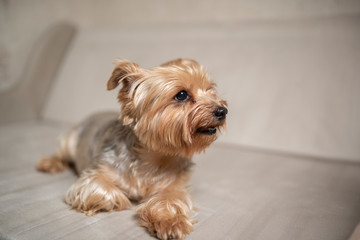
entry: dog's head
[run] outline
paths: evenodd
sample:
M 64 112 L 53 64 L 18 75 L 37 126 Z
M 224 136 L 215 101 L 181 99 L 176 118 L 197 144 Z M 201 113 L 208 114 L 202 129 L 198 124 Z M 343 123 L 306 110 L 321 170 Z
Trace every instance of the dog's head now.
M 173 155 L 189 156 L 196 152 L 201 152 L 215 140 L 220 129 L 224 128 L 227 111 L 227 103 L 218 97 L 215 86 L 202 66 L 196 61 L 189 59 L 177 59 L 151 69 L 144 69 L 132 62 L 125 60 L 117 60 L 115 68 L 107 84 L 107 89 L 111 90 L 122 84 L 117 98 L 121 104 L 121 113 L 120 118 L 124 124 L 132 127 L 137 137 L 148 149 Z

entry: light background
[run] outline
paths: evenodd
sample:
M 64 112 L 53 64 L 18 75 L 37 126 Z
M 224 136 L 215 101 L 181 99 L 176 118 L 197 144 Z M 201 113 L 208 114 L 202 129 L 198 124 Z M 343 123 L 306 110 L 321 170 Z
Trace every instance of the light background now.
M 75 123 L 94 111 L 111 109 L 118 110 L 115 92 L 105 92 L 105 85 L 113 67 L 111 63 L 116 57 L 127 58 L 145 67 L 151 67 L 177 57 L 188 57 L 196 59 L 206 67 L 218 85 L 220 94 L 229 102 L 228 128 L 219 141 L 240 146 L 346 160 L 360 160 L 360 1 L 337 1 L 333 0 L 305 1 L 253 1 L 249 0 L 205 1 L 118 1 L 82 0 L 62 1 L 39 0 L 35 1 L 1 1 L 0 10 L 1 92 L 6 92 L 21 82 L 21 74 L 31 60 L 31 50 L 44 32 L 58 22 L 67 22 L 76 26 L 77 33 L 48 93 L 48 98 L 42 110 L 42 118 L 49 121 Z

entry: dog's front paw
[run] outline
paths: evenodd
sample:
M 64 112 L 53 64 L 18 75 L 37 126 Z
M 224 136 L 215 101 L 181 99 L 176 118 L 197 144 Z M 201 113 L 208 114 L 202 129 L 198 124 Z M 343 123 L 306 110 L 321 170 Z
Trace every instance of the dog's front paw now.
M 66 195 L 65 201 L 75 209 L 88 215 L 93 215 L 100 211 L 119 211 L 123 209 L 131 207 L 131 203 L 122 191 L 112 182 L 107 177 L 104 173 L 94 170 L 90 170 L 83 173 L 81 177 L 71 186 Z
M 184 238 L 193 231 L 193 224 L 196 222 L 189 218 L 192 206 L 191 202 L 186 192 L 180 191 L 175 192 L 162 193 L 154 196 L 140 205 L 137 210 L 141 225 L 145 227 L 152 235 L 164 240 L 171 239 L 182 239 Z
M 144 220 L 141 221 L 142 225 L 146 227 L 147 229 L 152 235 L 164 240 L 171 239 L 183 239 L 189 234 L 193 231 L 193 225 L 192 221 L 187 218 L 186 216 L 182 215 L 177 215 L 172 218 L 168 219 L 161 219 L 161 215 L 159 219 L 153 218 L 150 221 L 149 219 L 144 221 Z

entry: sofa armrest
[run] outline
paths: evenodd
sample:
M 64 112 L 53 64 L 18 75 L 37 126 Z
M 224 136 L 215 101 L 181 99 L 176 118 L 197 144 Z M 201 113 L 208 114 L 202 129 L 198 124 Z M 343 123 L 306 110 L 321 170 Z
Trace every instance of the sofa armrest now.
M 60 64 L 74 36 L 76 31 L 73 25 L 66 23 L 60 23 L 51 27 L 39 38 L 30 54 L 26 63 L 25 69 L 16 85 L 9 89 L 0 93 L 0 112 L 2 113 L 0 116 L 0 124 L 18 121 L 39 119 L 51 85 L 55 77 Z

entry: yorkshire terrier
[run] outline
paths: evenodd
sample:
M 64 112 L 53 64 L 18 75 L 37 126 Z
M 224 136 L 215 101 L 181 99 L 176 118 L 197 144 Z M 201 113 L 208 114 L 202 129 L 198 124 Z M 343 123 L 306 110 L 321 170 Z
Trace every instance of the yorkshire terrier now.
M 100 211 L 117 211 L 131 207 L 133 202 L 140 203 L 136 210 L 140 222 L 152 235 L 162 239 L 182 239 L 192 231 L 194 222 L 191 217 L 192 203 L 187 190 L 192 164 L 192 154 L 204 151 L 217 137 L 219 131 L 224 127 L 227 113 L 227 103 L 218 97 L 215 87 L 202 65 L 191 59 L 177 59 L 151 69 L 144 69 L 129 60 L 117 60 L 111 76 L 107 83 L 108 91 L 121 86 L 117 99 L 121 105 L 121 114 L 111 113 L 95 114 L 73 128 L 60 139 L 57 154 L 53 156 L 40 159 L 37 166 L 38 170 L 51 173 L 59 172 L 65 169 L 69 164 L 73 164 L 80 176 L 67 192 L 64 200 L 73 208 L 90 216 Z

